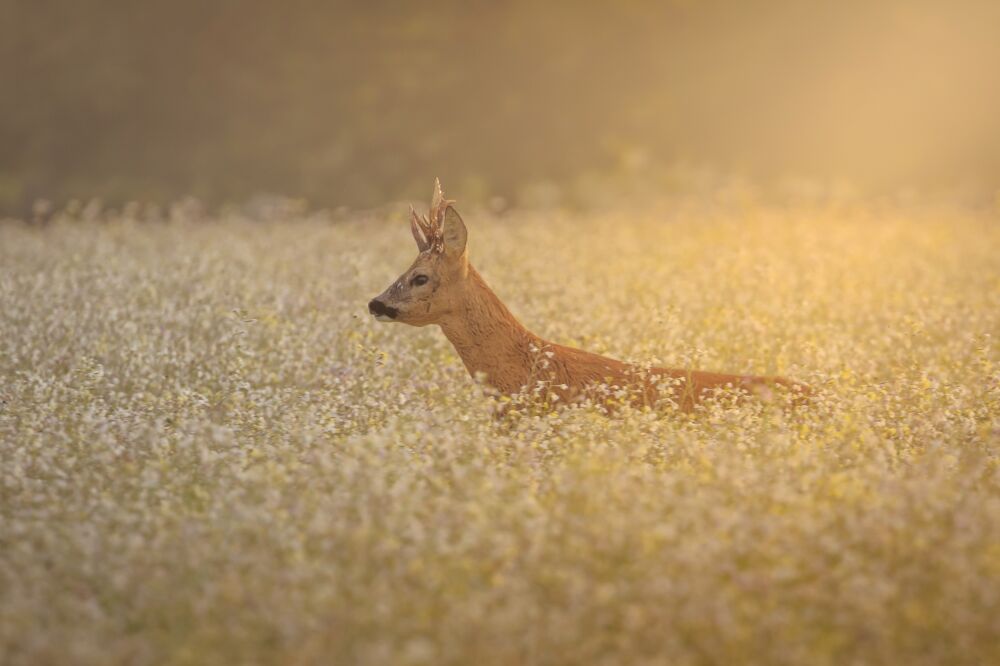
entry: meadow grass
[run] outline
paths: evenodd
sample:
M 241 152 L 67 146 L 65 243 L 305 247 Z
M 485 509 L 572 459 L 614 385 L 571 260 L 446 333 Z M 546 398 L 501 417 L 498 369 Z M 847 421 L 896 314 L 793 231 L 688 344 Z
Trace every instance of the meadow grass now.
M 813 405 L 789 412 L 759 404 L 711 405 L 691 416 L 623 410 L 612 419 L 589 407 L 498 419 L 438 329 L 377 324 L 364 306 L 406 267 L 416 252 L 402 214 L 329 221 L 320 216 L 254 221 L 227 214 L 200 220 L 143 221 L 132 211 L 85 220 L 63 214 L 44 227 L 0 224 L 0 658 L 4 664 L 1000 664 L 1000 221 L 995 213 L 871 203 L 778 206 L 677 200 L 668 205 L 587 213 L 524 211 L 497 216 L 465 211 L 472 262 L 525 324 L 548 339 L 639 362 L 792 376 L 818 389 Z

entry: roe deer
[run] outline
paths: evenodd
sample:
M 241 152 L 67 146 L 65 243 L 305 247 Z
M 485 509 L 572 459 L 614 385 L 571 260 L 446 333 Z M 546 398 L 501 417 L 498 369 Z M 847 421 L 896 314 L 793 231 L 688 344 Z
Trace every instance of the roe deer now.
M 421 217 L 410 207 L 411 231 L 420 252 L 411 266 L 380 295 L 368 303 L 369 312 L 380 322 L 399 322 L 416 326 L 439 325 L 472 376 L 483 375 L 486 383 L 504 395 L 513 395 L 542 385 L 559 401 L 572 402 L 606 395 L 608 385 L 625 389 L 630 403 L 653 406 L 658 401 L 667 401 L 688 412 L 697 402 L 715 389 L 732 388 L 756 394 L 768 394 L 774 386 L 795 393 L 796 403 L 810 393 L 808 386 L 784 378 L 726 374 L 680 369 L 646 368 L 547 341 L 526 329 L 505 306 L 468 261 L 467 228 L 450 200 L 444 199 L 439 182 L 435 183 L 428 217 Z

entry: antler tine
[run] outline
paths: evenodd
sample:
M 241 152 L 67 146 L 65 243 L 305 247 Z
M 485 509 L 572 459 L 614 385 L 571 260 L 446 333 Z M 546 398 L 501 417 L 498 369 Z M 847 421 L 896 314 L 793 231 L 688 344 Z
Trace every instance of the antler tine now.
M 430 222 L 435 228 L 439 230 L 443 219 L 443 215 L 448 206 L 454 204 L 455 200 L 445 199 L 442 190 L 439 179 L 436 178 L 429 212 Z
M 431 211 L 437 210 L 443 199 L 443 194 L 439 178 L 435 178 L 430 207 Z
M 431 245 L 431 240 L 429 236 L 424 222 L 416 212 L 411 204 L 409 208 L 411 220 L 411 232 L 415 240 L 419 250 L 422 252 L 428 249 Z
M 431 220 L 439 223 L 441 215 L 448 206 L 454 203 L 454 200 L 445 199 L 443 193 L 439 179 L 436 178 L 435 180 L 430 209 Z
M 430 242 L 436 237 L 437 233 L 436 227 L 428 220 L 427 216 L 424 215 L 419 217 L 418 219 L 422 229 Z

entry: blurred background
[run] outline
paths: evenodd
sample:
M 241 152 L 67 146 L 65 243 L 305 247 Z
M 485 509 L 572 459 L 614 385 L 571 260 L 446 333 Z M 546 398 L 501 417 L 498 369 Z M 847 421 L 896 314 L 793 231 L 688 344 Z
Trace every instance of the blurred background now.
M 112 206 L 131 200 L 165 201 L 194 195 L 212 206 L 270 193 L 301 198 L 316 206 L 361 208 L 401 199 L 424 199 L 435 175 L 460 199 L 527 201 L 540 189 L 569 201 L 603 179 L 641 180 L 653 188 L 685 187 L 679 174 L 720 173 L 764 185 L 797 179 L 836 184 L 855 192 L 950 191 L 993 205 L 1000 182 L 1000 2 L 972 0 L 732 0 L 577 2 L 508 0 L 338 2 L 329 0 L 0 0 L 0 213 L 21 214 L 36 201 L 99 197 Z

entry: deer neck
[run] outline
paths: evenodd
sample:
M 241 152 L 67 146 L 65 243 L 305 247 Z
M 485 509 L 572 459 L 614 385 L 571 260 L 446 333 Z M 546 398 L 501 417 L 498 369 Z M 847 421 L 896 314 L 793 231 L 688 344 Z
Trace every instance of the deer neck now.
M 470 264 L 464 291 L 456 307 L 440 321 L 442 331 L 455 348 L 470 374 L 474 377 L 479 373 L 485 374 L 487 384 L 505 393 L 516 392 L 529 381 L 532 371 L 533 352 L 531 346 L 541 347 L 543 341 L 524 327 L 513 315 Z

